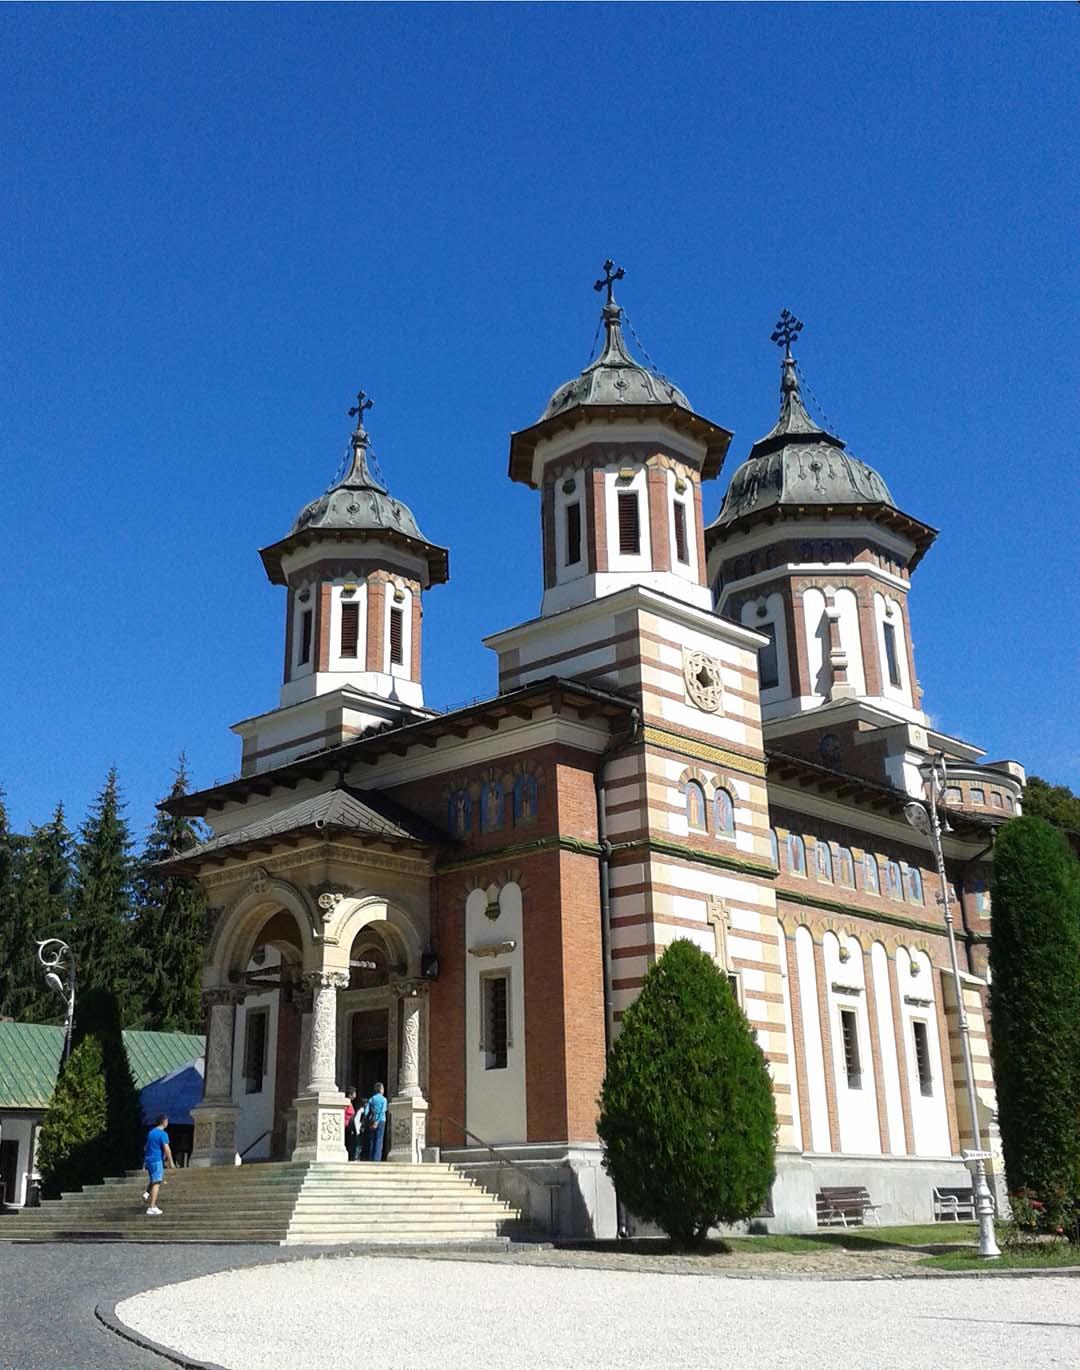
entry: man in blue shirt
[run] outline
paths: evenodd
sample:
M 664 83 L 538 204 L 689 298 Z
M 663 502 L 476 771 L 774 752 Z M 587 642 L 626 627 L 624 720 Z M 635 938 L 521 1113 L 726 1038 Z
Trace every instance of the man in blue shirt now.
M 365 1159 L 372 1161 L 381 1161 L 387 1106 L 383 1082 L 377 1082 L 374 1087 L 374 1091 L 367 1103 L 364 1112 Z
M 168 1135 L 165 1129 L 169 1120 L 165 1114 L 157 1118 L 146 1139 L 144 1162 L 149 1178 L 148 1188 L 144 1196 L 150 1203 L 145 1213 L 149 1216 L 160 1216 L 163 1212 L 158 1206 L 157 1201 L 166 1163 L 170 1169 L 175 1168 L 171 1152 Z

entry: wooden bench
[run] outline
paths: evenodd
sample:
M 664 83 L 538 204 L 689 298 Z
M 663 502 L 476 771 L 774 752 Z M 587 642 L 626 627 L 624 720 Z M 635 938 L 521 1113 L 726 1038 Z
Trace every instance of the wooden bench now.
M 819 1227 L 839 1225 L 846 1227 L 864 1225 L 868 1220 L 879 1226 L 878 1210 L 884 1206 L 871 1203 L 869 1193 L 864 1186 L 846 1187 L 824 1187 L 818 1190 L 816 1198 L 817 1212 L 817 1223 Z
M 935 1221 L 941 1222 L 950 1221 L 973 1220 L 975 1216 L 973 1188 L 961 1186 L 935 1186 L 933 1190 L 933 1200 Z

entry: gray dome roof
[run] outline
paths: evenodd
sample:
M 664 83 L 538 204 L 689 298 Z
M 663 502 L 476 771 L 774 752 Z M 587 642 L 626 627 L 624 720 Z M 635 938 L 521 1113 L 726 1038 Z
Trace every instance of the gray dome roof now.
M 349 469 L 343 478 L 327 492 L 304 507 L 297 516 L 289 537 L 308 529 L 387 531 L 425 543 L 426 539 L 420 530 L 411 509 L 390 495 L 385 485 L 373 475 L 367 456 L 368 436 L 362 428 L 352 434 L 352 457 Z
M 372 471 L 368 456 L 368 435 L 361 425 L 351 435 L 351 460 L 346 474 L 322 496 L 306 505 L 299 513 L 287 535 L 260 553 L 271 581 L 280 584 L 286 583 L 282 560 L 292 549 L 321 537 L 328 541 L 348 541 L 351 537 L 377 539 L 400 546 L 427 564 L 430 583 L 444 583 L 449 577 L 447 550 L 429 541 L 421 531 L 411 510 L 391 495 L 382 481 Z
M 605 344 L 600 356 L 577 377 L 561 385 L 553 395 L 542 416 L 541 422 L 579 405 L 674 405 L 693 413 L 692 407 L 686 396 L 675 385 L 639 364 L 627 351 L 621 328 L 622 309 L 612 299 L 602 307 L 606 335 Z
M 894 500 L 882 477 L 872 468 L 846 451 L 844 442 L 817 425 L 808 414 L 801 399 L 794 358 L 788 355 L 783 360 L 780 418 L 774 429 L 753 445 L 748 460 L 735 471 L 714 527 L 724 527 L 765 507 L 783 505 L 814 505 L 883 504 L 896 509 Z

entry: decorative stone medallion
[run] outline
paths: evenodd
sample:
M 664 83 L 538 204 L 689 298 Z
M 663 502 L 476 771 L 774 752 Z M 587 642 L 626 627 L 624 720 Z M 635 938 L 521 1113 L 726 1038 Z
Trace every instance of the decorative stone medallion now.
M 723 701 L 720 661 L 700 651 L 684 651 L 684 680 L 688 698 L 693 705 L 704 712 L 718 712 Z

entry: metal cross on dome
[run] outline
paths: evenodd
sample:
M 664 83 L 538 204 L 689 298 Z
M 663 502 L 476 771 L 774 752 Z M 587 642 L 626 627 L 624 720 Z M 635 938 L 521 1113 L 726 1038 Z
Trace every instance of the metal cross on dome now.
M 804 324 L 785 307 L 782 312 L 774 331 L 771 335 L 771 341 L 785 348 L 785 357 L 791 357 L 791 345 L 798 333 L 802 331 Z
M 348 411 L 348 417 L 356 417 L 358 429 L 363 426 L 363 419 L 364 413 L 373 407 L 373 400 L 368 397 L 362 389 L 357 394 L 357 404 Z
M 607 304 L 613 304 L 613 290 L 614 282 L 624 278 L 625 273 L 622 267 L 616 267 L 612 259 L 608 259 L 603 263 L 604 277 L 594 283 L 594 289 L 598 292 L 606 288 L 607 292 Z

